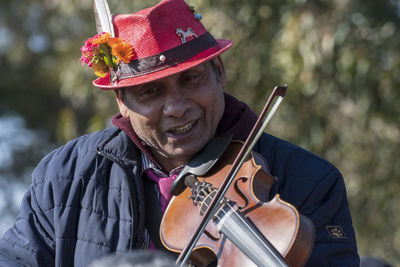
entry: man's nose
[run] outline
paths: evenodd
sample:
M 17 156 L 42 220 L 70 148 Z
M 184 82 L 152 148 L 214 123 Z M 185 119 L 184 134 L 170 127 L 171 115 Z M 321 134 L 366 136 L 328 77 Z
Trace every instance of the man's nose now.
M 190 100 L 183 89 L 178 86 L 172 86 L 174 87 L 169 89 L 165 99 L 163 111 L 164 115 L 178 118 L 183 117 L 186 111 L 190 109 Z

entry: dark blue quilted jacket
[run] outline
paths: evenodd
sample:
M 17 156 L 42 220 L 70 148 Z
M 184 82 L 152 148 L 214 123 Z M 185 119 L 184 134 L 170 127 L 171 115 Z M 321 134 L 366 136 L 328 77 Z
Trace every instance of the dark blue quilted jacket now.
M 0 243 L 0 266 L 56 266 L 60 267 L 73 266 L 86 266 L 95 259 L 110 253 L 122 253 L 141 245 L 144 231 L 144 202 L 143 185 L 139 175 L 140 153 L 123 131 L 116 128 L 112 128 L 78 138 L 57 149 L 43 159 L 34 171 L 32 184 L 24 197 L 19 215 L 14 226 L 6 233 Z M 324 160 L 300 148 L 269 135 L 265 134 L 255 148 L 266 158 L 273 175 L 279 178 L 272 188 L 271 196 L 279 193 L 282 199 L 291 203 L 303 214 L 309 217 L 316 226 L 316 243 L 307 266 L 358 266 L 359 262 L 352 223 L 346 196 L 343 178 L 336 168 Z

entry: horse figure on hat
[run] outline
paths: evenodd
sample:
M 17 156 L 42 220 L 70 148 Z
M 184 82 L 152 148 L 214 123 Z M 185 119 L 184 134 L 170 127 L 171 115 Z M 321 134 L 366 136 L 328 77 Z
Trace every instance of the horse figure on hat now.
M 188 28 L 185 32 L 183 29 L 179 28 L 177 29 L 176 30 L 176 34 L 181 38 L 182 44 L 185 43 L 186 43 L 186 38 L 193 37 L 198 38 L 198 37 L 194 31 L 190 28 Z

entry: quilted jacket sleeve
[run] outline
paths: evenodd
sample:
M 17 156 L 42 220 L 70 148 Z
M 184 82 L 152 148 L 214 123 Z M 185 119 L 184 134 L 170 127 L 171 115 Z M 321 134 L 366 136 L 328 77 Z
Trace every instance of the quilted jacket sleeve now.
M 357 252 L 356 240 L 348 204 L 344 182 L 342 176 L 337 170 L 333 170 L 323 179 L 317 184 L 313 191 L 302 205 L 300 209 L 301 213 L 309 217 L 313 222 L 316 228 L 316 242 L 307 266 L 359 266 L 359 258 Z
M 8 230 L 0 241 L 0 266 L 54 266 L 54 234 L 53 227 L 47 216 L 38 203 L 37 196 L 41 192 L 36 192 L 35 187 L 32 185 L 25 195 L 22 202 L 20 212 L 13 227 L 9 230 Z

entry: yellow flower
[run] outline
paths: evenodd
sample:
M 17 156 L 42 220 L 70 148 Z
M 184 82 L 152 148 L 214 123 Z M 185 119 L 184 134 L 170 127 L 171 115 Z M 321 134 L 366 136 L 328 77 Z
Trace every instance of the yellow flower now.
M 107 44 L 111 47 L 112 55 L 116 56 L 118 58 L 118 62 L 121 61 L 128 64 L 134 55 L 133 49 L 131 44 L 122 40 L 121 38 L 116 37 L 114 38 L 109 38 Z
M 93 63 L 92 66 L 94 73 L 99 77 L 105 77 L 108 72 L 109 74 L 110 70 L 110 69 L 108 65 L 103 61 L 99 61 L 98 63 Z

